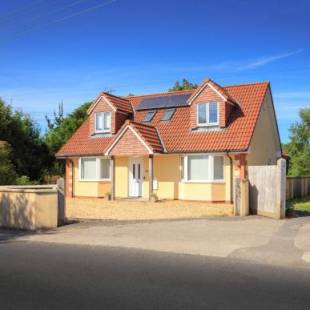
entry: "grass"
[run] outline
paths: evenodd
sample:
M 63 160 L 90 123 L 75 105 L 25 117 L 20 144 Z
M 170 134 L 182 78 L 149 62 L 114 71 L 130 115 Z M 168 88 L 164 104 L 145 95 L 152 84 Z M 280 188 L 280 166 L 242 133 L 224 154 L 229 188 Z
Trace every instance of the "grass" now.
M 307 197 L 296 199 L 288 200 L 287 203 L 287 211 L 288 213 L 292 213 L 295 211 L 309 212 L 310 214 L 310 196 L 307 196 Z

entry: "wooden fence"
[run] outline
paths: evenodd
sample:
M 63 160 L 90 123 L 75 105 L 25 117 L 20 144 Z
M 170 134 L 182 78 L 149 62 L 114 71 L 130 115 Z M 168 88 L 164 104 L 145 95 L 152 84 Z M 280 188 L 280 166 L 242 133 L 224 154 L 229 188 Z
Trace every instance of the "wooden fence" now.
M 283 218 L 285 214 L 285 195 L 286 173 L 286 163 L 284 159 L 278 159 L 277 165 L 255 166 L 248 166 L 248 175 L 250 187 L 250 193 L 249 197 L 251 213 L 278 218 Z
M 303 177 L 287 177 L 286 188 L 286 197 L 287 199 L 300 198 L 308 196 L 310 196 L 310 176 L 305 176 Z

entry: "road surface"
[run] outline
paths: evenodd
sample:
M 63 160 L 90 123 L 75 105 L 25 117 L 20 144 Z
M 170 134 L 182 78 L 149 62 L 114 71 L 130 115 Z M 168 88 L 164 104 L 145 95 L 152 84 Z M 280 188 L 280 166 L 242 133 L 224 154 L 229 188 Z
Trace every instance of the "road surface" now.
M 277 267 L 246 263 L 232 258 L 225 258 L 178 254 L 133 249 L 93 246 L 69 245 L 11 240 L 3 240 L 0 244 L 0 309 L 116 309 L 252 309 L 310 309 L 310 271 L 306 268 Z

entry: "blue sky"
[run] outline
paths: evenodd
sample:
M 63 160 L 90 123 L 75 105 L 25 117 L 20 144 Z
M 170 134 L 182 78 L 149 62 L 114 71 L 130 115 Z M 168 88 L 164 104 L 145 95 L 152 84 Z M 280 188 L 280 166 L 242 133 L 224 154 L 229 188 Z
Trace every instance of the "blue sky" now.
M 271 82 L 282 142 L 287 142 L 289 125 L 298 119 L 298 109 L 310 105 L 310 26 L 309 15 L 310 5 L 308 1 L 245 1 L 224 0 L 220 1 L 190 1 L 94 0 L 13 0 L 0 2 L 0 96 L 14 107 L 30 114 L 38 123 L 41 129 L 45 130 L 44 114 L 51 115 L 62 100 L 67 114 L 82 103 L 93 99 L 102 90 L 113 90 L 115 94 L 122 95 L 165 91 L 178 79 L 184 78 L 199 83 L 208 76 L 221 85 L 267 80 Z

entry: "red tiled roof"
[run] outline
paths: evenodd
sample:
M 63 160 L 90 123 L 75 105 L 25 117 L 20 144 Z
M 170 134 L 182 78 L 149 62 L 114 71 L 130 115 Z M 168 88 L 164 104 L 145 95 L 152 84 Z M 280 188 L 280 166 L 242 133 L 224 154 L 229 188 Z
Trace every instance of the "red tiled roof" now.
M 111 137 L 90 137 L 89 132 L 89 117 L 77 130 L 64 146 L 57 152 L 56 156 L 59 157 L 67 156 L 90 155 L 96 155 L 103 154 L 106 148 L 109 144 L 113 138 Z
M 210 79 L 206 79 L 198 88 L 193 91 L 192 95 L 189 99 L 188 102 L 190 102 L 201 90 L 205 88 L 208 84 L 214 87 L 218 93 L 219 93 L 227 100 L 231 102 L 236 103 L 236 101 L 227 90 L 216 83 L 212 80 Z
M 159 136 L 156 128 L 152 126 L 131 121 L 130 123 L 138 132 L 150 147 L 152 148 L 153 152 L 162 152 L 163 150 L 164 149 Z
M 158 129 L 158 130 L 168 153 L 173 152 L 182 152 L 223 151 L 246 150 L 249 146 L 259 112 L 265 96 L 269 83 L 263 82 L 264 83 L 249 84 L 223 87 L 229 94 L 239 102 L 240 106 L 232 112 L 227 128 L 205 131 L 190 131 L 190 107 L 183 107 L 177 108 L 170 122 L 161 122 L 160 120 L 165 110 L 158 110 L 150 124 Z M 141 122 L 147 112 L 141 111 L 135 113 L 135 122 Z M 135 105 L 139 104 L 139 100 L 135 99 Z
M 192 131 L 190 121 L 190 106 L 176 108 L 173 118 L 168 122 L 160 121 L 165 109 L 159 109 L 149 125 L 141 123 L 147 111 L 136 111 L 134 115 L 134 122 L 129 122 L 140 134 L 147 143 L 152 146 L 155 152 L 161 152 L 164 148 L 168 153 L 199 152 L 245 151 L 248 149 L 251 139 L 262 104 L 269 86 L 268 82 L 257 83 L 237 85 L 222 87 L 224 93 L 238 103 L 231 114 L 229 120 L 227 127 L 223 128 L 211 129 L 207 131 Z M 90 155 L 103 154 L 106 149 L 110 145 L 113 138 L 95 138 L 89 137 L 88 119 L 76 132 L 68 142 L 57 154 L 57 156 Z M 144 98 L 160 96 L 166 96 L 184 93 L 194 93 L 195 90 L 185 91 L 127 97 L 127 99 L 135 109 Z
M 129 125 L 140 137 L 154 153 L 158 153 L 163 152 L 164 148 L 162 145 L 157 129 L 155 127 L 145 124 L 139 123 L 129 120 L 127 120 L 119 131 L 117 135 L 116 134 L 113 140 L 112 140 L 107 148 L 108 151 L 113 144 L 124 132 Z
M 112 95 L 112 94 L 106 92 L 102 92 L 88 109 L 88 113 L 89 113 L 93 110 L 96 105 L 98 101 L 101 97 L 106 97 L 104 98 L 113 105 L 117 110 L 122 111 L 128 113 L 133 113 L 133 109 L 131 104 L 129 100 L 125 98 Z

